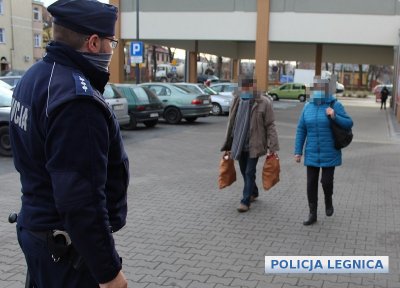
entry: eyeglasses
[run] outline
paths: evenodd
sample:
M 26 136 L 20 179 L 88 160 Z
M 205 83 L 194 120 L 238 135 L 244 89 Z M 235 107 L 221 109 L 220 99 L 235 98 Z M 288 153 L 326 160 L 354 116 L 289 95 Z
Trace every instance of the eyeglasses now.
M 115 39 L 106 37 L 102 37 L 105 39 L 109 40 L 110 42 L 110 47 L 113 49 L 117 48 L 119 41 Z

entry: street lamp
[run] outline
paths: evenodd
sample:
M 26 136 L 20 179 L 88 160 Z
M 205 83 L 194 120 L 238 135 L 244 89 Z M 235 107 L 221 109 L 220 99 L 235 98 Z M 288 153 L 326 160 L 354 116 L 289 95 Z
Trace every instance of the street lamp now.
M 136 40 L 139 41 L 139 0 L 136 0 Z M 136 63 L 135 69 L 136 73 L 136 84 L 139 84 L 140 82 L 140 63 Z

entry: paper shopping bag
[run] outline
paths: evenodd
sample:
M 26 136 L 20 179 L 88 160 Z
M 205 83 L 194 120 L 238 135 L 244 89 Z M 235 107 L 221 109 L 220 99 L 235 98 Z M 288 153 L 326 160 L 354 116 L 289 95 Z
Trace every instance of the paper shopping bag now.
M 268 190 L 278 183 L 280 180 L 279 176 L 280 174 L 280 165 L 278 156 L 275 154 L 271 154 L 266 157 L 265 162 L 263 167 L 262 176 L 263 186 L 264 190 Z
M 219 189 L 222 189 L 228 186 L 229 186 L 236 181 L 236 173 L 234 164 L 234 160 L 230 158 L 230 152 L 225 151 L 223 155 L 221 160 L 220 161 L 219 171 L 219 175 L 218 179 Z

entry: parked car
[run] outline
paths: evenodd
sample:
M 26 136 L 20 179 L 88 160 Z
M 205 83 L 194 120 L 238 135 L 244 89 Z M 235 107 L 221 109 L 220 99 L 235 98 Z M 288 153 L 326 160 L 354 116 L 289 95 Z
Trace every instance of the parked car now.
M 336 93 L 343 93 L 345 88 L 343 84 L 336 81 Z
M 393 85 L 394 84 L 378 84 L 380 85 L 376 85 L 372 90 L 372 91 L 375 95 L 376 99 L 376 102 L 380 102 L 381 100 L 381 90 L 385 85 L 389 92 L 389 95 L 392 95 Z
M 124 125 L 120 126 L 125 129 L 135 129 L 138 123 L 143 123 L 147 127 L 154 127 L 158 122 L 159 118 L 162 114 L 163 110 L 163 106 L 162 103 L 158 97 L 146 87 L 140 87 L 133 84 L 114 84 L 125 98 L 127 99 L 128 103 L 128 111 L 130 118 L 129 124 Z
M 2 76 L 1 75 L 0 80 L 5 82 L 11 86 L 13 88 L 14 88 L 22 77 L 23 76 Z
M 130 120 L 130 118 L 128 112 L 128 104 L 127 99 L 123 96 L 122 95 L 114 85 L 109 83 L 105 86 L 105 90 L 103 94 L 105 100 L 109 106 L 113 111 L 118 121 L 118 122 L 121 126 L 124 125 L 129 124 Z
M 5 156 L 12 156 L 12 153 L 9 132 L 9 125 L 11 106 L 12 95 L 12 91 L 6 88 L 0 87 L 0 155 Z
M 238 84 L 236 83 L 225 82 L 223 83 L 219 83 L 211 84 L 210 87 L 221 95 L 225 95 L 233 97 L 233 92 L 237 90 L 238 88 Z
M 0 78 L 0 87 L 5 88 L 9 90 L 12 90 L 13 88 L 14 87 L 10 85 L 4 81 L 3 82 Z
M 297 99 L 301 102 L 305 102 L 306 100 L 306 88 L 305 84 L 299 83 L 287 83 L 272 89 L 268 91 L 268 93 L 272 98 L 273 100 L 278 101 L 280 100 L 278 99 Z
M 212 88 L 200 83 L 187 83 L 183 82 L 182 83 L 178 83 L 174 84 L 177 85 L 181 87 L 183 87 L 196 93 L 202 93 L 210 95 L 211 99 L 212 107 L 211 113 L 214 115 L 220 115 L 229 113 L 229 111 L 233 97 L 230 96 L 220 95 L 214 90 Z
M 159 97 L 163 104 L 164 109 L 163 112 L 163 117 L 169 124 L 176 124 L 180 122 L 182 118 L 189 122 L 193 122 L 197 120 L 198 117 L 205 117 L 209 116 L 212 106 L 210 96 L 206 94 L 194 93 L 183 87 L 176 86 L 169 83 L 154 82 L 152 83 L 147 83 L 139 84 L 139 86 L 148 88 Z

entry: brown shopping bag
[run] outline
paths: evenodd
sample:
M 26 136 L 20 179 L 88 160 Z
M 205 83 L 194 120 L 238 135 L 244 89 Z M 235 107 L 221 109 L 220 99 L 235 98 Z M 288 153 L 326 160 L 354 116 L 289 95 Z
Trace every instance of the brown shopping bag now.
M 234 160 L 230 158 L 230 152 L 225 151 L 220 162 L 219 171 L 219 175 L 218 179 L 219 189 L 222 189 L 228 186 L 229 186 L 236 181 L 236 173 L 234 164 Z
M 262 176 L 263 186 L 264 190 L 268 190 L 271 188 L 280 181 L 279 175 L 280 173 L 280 166 L 279 159 L 277 154 L 271 154 L 266 157 L 265 162 L 263 167 Z

